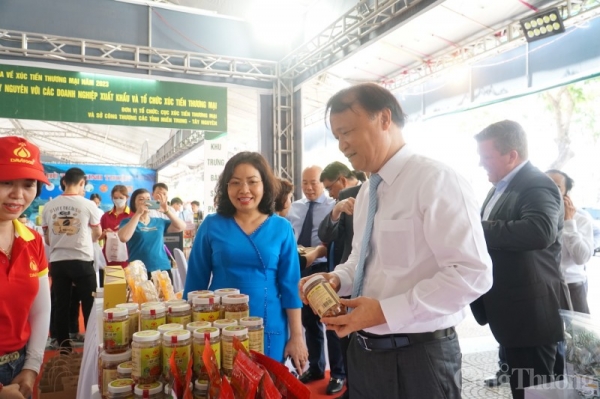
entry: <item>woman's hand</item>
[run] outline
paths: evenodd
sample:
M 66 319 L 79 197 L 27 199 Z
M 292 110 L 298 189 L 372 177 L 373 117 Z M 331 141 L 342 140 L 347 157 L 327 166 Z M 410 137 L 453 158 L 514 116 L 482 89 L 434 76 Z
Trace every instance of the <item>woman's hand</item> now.
M 284 358 L 290 357 L 296 370 L 299 375 L 301 376 L 308 361 L 308 353 L 306 345 L 301 335 L 292 335 L 288 341 L 285 348 L 284 354 Z
M 168 207 L 167 201 L 167 197 L 165 194 L 161 193 L 157 193 L 155 197 L 159 202 L 160 204 L 160 211 L 164 213 L 168 212 L 169 208 Z
M 37 374 L 34 370 L 24 369 L 13 379 L 12 384 L 18 384 L 20 393 L 23 397 L 28 398 L 32 395 L 33 389 L 34 384 L 37 377 Z

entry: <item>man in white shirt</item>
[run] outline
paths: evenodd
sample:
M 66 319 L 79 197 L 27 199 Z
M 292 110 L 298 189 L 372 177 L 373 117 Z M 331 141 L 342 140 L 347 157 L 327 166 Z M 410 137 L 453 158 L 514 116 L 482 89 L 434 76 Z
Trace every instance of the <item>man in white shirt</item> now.
M 185 222 L 193 222 L 193 215 L 191 211 L 186 209 L 184 209 L 183 202 L 179 197 L 174 197 L 171 201 L 171 206 L 174 210 L 177 217 Z
M 71 346 L 69 341 L 69 320 L 72 286 L 81 302 L 85 326 L 92 310 L 94 299 L 92 295 L 96 290 L 97 285 L 93 259 L 94 259 L 93 242 L 97 241 L 101 234 L 100 222 L 96 205 L 84 197 L 85 192 L 86 178 L 84 171 L 78 168 L 71 168 L 66 173 L 62 180 L 65 186 L 64 194 L 46 203 L 42 215 L 42 225 L 46 243 L 50 248 L 50 276 L 52 280 L 52 288 L 56 338 L 61 348 L 69 350 Z
M 587 300 L 587 281 L 586 264 L 591 258 L 594 252 L 593 231 L 593 220 L 590 214 L 583 210 L 575 208 L 569 194 L 574 184 L 573 179 L 562 171 L 553 169 L 545 172 L 556 184 L 563 197 L 564 203 L 564 224 L 561 259 L 560 265 L 569 289 L 569 293 L 574 311 L 590 314 Z
M 487 251 L 476 200 L 468 183 L 448 166 L 416 154 L 406 146 L 402 133 L 405 117 L 397 100 L 389 91 L 375 84 L 361 84 L 343 90 L 334 95 L 327 104 L 333 134 L 339 142 L 339 147 L 355 169 L 373 173 L 357 196 L 354 211 L 354 236 L 351 255 L 347 261 L 325 276 L 340 295 L 352 295 L 353 299 L 341 301 L 352 310 L 346 315 L 322 318 L 323 322 L 341 337 L 354 332 L 348 351 L 350 398 L 442 398 L 453 399 L 461 397 L 461 353 L 454 327 L 465 317 L 465 307 L 492 287 L 491 261 Z

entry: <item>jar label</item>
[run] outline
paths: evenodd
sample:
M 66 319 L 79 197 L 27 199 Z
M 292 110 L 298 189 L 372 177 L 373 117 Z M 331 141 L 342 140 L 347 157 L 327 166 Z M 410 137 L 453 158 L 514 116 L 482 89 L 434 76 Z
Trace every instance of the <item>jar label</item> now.
M 189 322 L 190 323 L 192 321 L 192 317 L 191 314 L 187 314 L 189 315 L 177 316 L 169 316 L 168 319 L 168 323 L 173 323 L 180 324 L 185 328 Z
M 162 356 L 163 364 L 163 376 L 168 379 L 171 374 L 170 367 L 170 359 L 172 354 L 175 353 L 175 358 L 174 356 L 175 363 L 181 375 L 186 374 L 189 361 L 191 353 L 191 344 L 177 347 L 171 347 L 163 346 L 162 350 L 163 354 Z
M 264 336 L 263 331 L 261 328 L 260 330 L 254 331 L 250 331 L 248 332 L 249 340 L 249 349 L 264 354 Z
M 199 377 L 202 372 L 206 373 L 206 368 L 204 367 L 203 356 L 204 349 L 205 345 L 203 344 L 193 343 L 193 368 L 195 376 Z M 221 367 L 221 342 L 215 342 L 210 345 L 215 355 L 216 362 L 219 370 Z
M 108 385 L 113 381 L 118 379 L 118 374 L 116 369 L 103 369 L 102 376 L 102 394 L 106 396 L 108 393 Z
M 142 331 L 149 330 L 157 330 L 159 326 L 166 324 L 166 316 L 162 316 L 157 318 L 149 319 L 142 318 L 141 323 L 141 329 Z
M 104 348 L 109 350 L 115 348 L 123 347 L 128 345 L 130 336 L 129 331 L 129 321 L 127 320 L 115 322 L 116 321 L 104 321 L 103 330 Z
M 132 371 L 132 376 L 145 379 L 151 377 L 158 377 L 161 373 L 161 349 L 159 345 L 148 348 L 132 348 L 132 360 L 133 364 Z
M 329 284 L 318 284 L 308 292 L 306 296 L 312 308 L 315 310 L 319 317 L 321 317 L 333 306 L 339 303 L 337 299 L 337 294 L 333 290 Z
M 218 309 L 217 311 L 205 312 L 194 312 L 193 315 L 193 320 L 196 321 L 207 321 L 211 323 L 220 318 L 220 312 Z
M 233 341 L 222 340 L 222 369 L 231 370 L 233 369 L 233 364 L 235 356 L 238 352 L 233 347 Z M 246 338 L 245 340 L 241 340 L 242 345 L 248 350 L 249 348 L 249 340 Z
M 134 333 L 139 331 L 139 313 L 136 312 L 135 314 L 131 314 L 129 320 L 129 327 L 130 335 L 131 337 Z
M 224 316 L 225 319 L 234 319 L 239 321 L 241 318 L 245 317 L 249 317 L 249 310 L 244 310 L 246 311 L 236 312 L 225 311 Z

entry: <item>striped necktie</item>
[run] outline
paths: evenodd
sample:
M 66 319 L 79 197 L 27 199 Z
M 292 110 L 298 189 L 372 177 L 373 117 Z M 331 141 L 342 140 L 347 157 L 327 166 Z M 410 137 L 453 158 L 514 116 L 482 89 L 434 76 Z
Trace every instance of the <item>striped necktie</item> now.
M 377 188 L 382 180 L 381 176 L 377 174 L 373 174 L 369 180 L 369 193 L 368 212 L 366 224 L 360 251 L 359 260 L 356 268 L 354 281 L 352 299 L 361 296 L 362 292 L 363 284 L 365 273 L 366 260 L 373 229 L 374 219 L 377 209 Z

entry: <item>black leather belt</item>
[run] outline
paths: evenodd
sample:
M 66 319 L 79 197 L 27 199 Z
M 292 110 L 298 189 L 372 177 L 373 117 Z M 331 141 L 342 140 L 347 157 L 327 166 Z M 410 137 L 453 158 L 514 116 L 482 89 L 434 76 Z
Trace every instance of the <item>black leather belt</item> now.
M 356 333 L 357 341 L 362 348 L 369 351 L 374 350 L 387 350 L 400 348 L 409 346 L 413 344 L 423 343 L 433 341 L 453 335 L 455 331 L 454 327 L 444 329 L 428 333 L 389 334 L 391 335 L 374 335 L 361 330 Z

